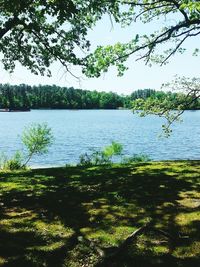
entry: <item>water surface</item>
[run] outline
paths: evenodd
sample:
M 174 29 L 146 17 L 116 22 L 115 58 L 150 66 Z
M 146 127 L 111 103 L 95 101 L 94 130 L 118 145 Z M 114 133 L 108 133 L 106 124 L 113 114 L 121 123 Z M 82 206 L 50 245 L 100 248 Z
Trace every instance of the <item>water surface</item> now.
M 22 112 L 0 113 L 0 151 L 5 152 L 10 155 L 18 149 L 22 149 L 20 137 L 24 127 L 34 122 L 47 122 L 52 129 L 55 138 L 54 143 L 50 149 L 48 154 L 44 156 L 37 156 L 32 159 L 31 166 L 59 166 L 68 163 L 74 163 L 78 161 L 79 155 L 90 150 L 103 147 L 110 144 L 113 140 L 124 144 L 125 155 L 131 155 L 135 153 L 140 153 L 149 155 L 153 160 L 196 159 L 200 159 L 200 111 L 186 111 L 183 116 L 183 123 L 179 123 L 174 126 L 172 135 L 168 138 L 157 138 L 161 131 L 162 119 L 155 116 L 150 116 L 143 118 L 133 115 L 131 111 L 127 110 L 33 110 L 30 112 Z

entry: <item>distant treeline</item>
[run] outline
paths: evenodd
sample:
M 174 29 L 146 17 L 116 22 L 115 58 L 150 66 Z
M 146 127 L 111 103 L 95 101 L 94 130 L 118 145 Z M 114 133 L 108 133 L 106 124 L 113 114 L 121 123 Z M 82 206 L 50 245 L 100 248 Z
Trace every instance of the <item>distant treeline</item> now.
M 5 108 L 28 108 L 37 109 L 41 108 L 60 109 L 107 109 L 128 108 L 132 108 L 132 102 L 137 99 L 140 98 L 146 99 L 150 97 L 155 98 L 162 100 L 170 96 L 173 101 L 177 101 L 176 100 L 177 93 L 166 93 L 161 91 L 157 91 L 150 89 L 139 90 L 135 91 L 130 95 L 120 95 L 116 93 L 110 92 L 103 92 L 75 89 L 72 87 L 67 88 L 54 85 L 47 85 L 31 86 L 23 84 L 19 85 L 0 84 L 0 109 Z M 198 102 L 191 108 L 200 108 L 200 103 Z
M 28 107 L 34 109 L 42 108 L 63 109 L 115 109 L 121 107 L 129 108 L 131 104 L 130 101 L 130 97 L 122 96 L 112 92 L 103 92 L 91 91 L 87 90 L 75 89 L 72 87 L 67 88 L 54 85 L 46 85 L 32 86 L 21 84 L 23 85 L 18 85 L 0 84 L 0 108 L 26 108 Z

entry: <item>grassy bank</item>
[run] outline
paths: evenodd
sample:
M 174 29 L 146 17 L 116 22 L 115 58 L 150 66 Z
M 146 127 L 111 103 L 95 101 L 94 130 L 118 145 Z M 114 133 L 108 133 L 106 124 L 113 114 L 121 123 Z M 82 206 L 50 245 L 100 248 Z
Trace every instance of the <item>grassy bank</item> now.
M 68 266 L 72 267 L 87 266 L 143 266 L 177 266 L 192 267 L 199 266 L 200 260 L 200 162 L 195 161 L 180 162 L 147 163 L 137 166 L 133 165 L 123 166 L 83 168 L 79 167 L 57 168 L 25 171 L 21 172 L 0 172 L 0 266 L 16 267 L 47 266 Z M 169 238 L 159 233 L 149 231 L 138 236 L 124 252 L 109 260 L 100 257 L 95 247 L 100 247 L 107 255 L 123 242 L 133 231 L 146 224 L 148 221 L 152 221 L 152 227 L 162 230 L 169 234 Z M 91 245 L 93 240 L 95 246 Z

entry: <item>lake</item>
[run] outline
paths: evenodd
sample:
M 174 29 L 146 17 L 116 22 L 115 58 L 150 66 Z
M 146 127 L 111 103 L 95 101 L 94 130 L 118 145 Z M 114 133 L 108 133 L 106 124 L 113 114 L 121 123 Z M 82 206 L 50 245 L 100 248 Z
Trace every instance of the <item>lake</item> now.
M 182 115 L 183 123 L 178 123 L 173 126 L 173 134 L 168 138 L 160 138 L 158 137 L 162 130 L 161 127 L 164 119 L 154 116 L 150 116 L 143 118 L 133 115 L 130 110 L 33 110 L 30 112 L 16 112 L 0 113 L 0 152 L 4 152 L 10 155 L 18 149 L 22 149 L 20 137 L 24 127 L 34 122 L 47 122 L 52 129 L 55 138 L 54 143 L 49 150 L 48 154 L 44 156 L 37 156 L 33 158 L 30 164 L 33 167 L 37 167 L 58 166 L 77 162 L 80 154 L 109 145 L 113 140 L 123 144 L 125 155 L 139 154 L 140 153 L 148 155 L 153 160 L 167 160 L 190 159 L 200 159 L 200 111 L 187 111 Z

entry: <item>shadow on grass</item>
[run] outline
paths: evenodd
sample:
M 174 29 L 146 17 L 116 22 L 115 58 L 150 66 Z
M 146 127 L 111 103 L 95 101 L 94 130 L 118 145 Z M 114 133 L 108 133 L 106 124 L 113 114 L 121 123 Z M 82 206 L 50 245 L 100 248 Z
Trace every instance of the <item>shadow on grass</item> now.
M 156 163 L 122 166 L 85 168 L 81 167 L 76 167 L 45 169 L 11 173 L 0 173 L 0 266 L 107 266 L 177 266 L 192 267 L 197 266 L 200 261 L 200 216 L 200 169 L 197 162 L 168 162 L 164 163 Z M 124 253 L 111 261 L 106 260 L 100 263 L 97 255 L 91 254 L 91 249 L 79 242 L 79 237 L 83 236 L 96 242 L 102 247 L 116 246 L 138 227 L 142 226 L 151 219 L 155 227 L 165 230 L 174 236 L 186 236 L 180 243 L 172 244 L 161 237 L 142 236 Z

